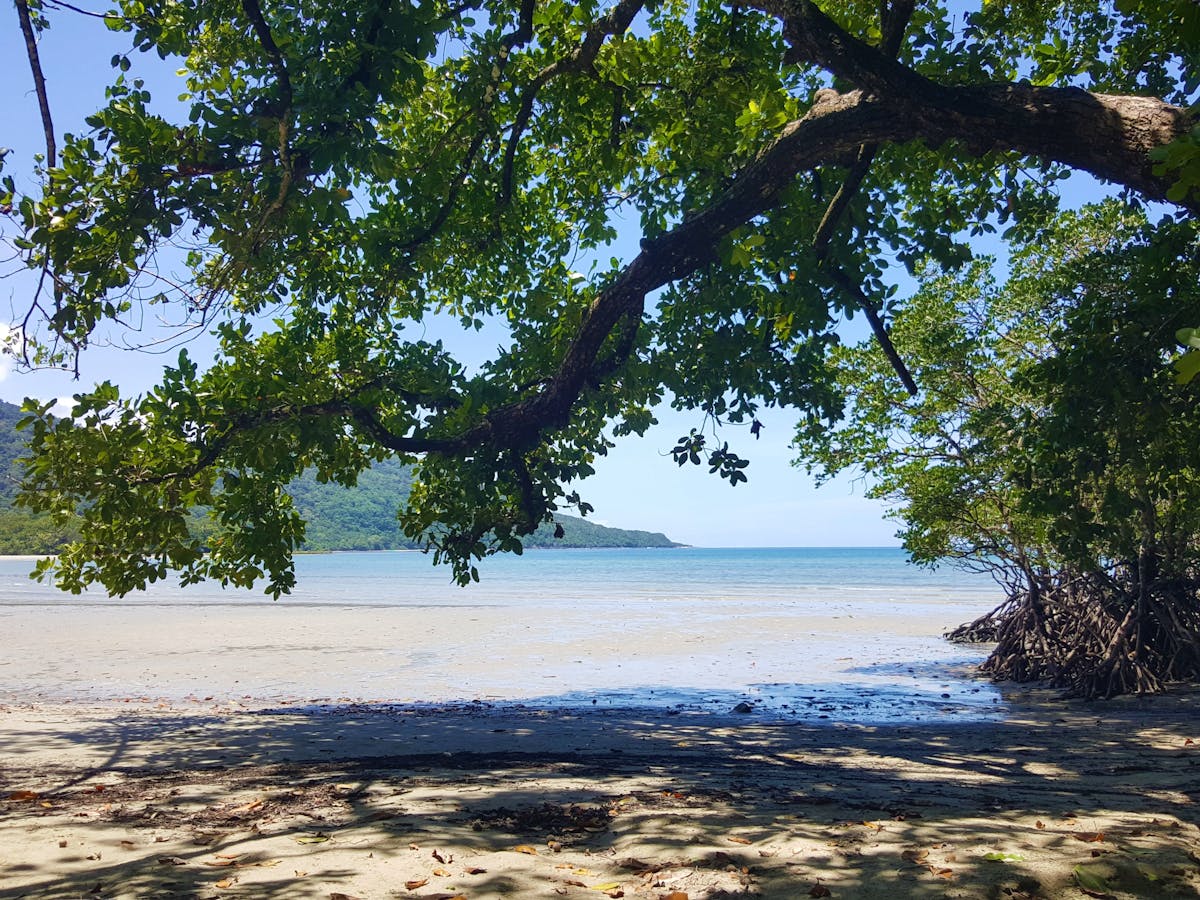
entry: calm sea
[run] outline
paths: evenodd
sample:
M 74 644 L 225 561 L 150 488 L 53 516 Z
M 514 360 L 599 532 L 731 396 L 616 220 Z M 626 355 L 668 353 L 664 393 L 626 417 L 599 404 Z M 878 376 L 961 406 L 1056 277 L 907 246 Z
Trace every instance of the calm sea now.
M 479 564 L 482 581 L 463 588 L 451 583 L 448 568 L 433 566 L 430 556 L 415 552 L 372 552 L 299 555 L 296 559 L 297 588 L 279 603 L 331 605 L 454 605 L 632 601 L 654 603 L 711 599 L 790 604 L 853 605 L 903 602 L 907 604 L 984 604 L 1001 599 L 998 588 L 988 577 L 947 567 L 931 570 L 909 564 L 900 548 L 678 548 L 648 549 L 542 550 L 490 558 Z M 79 597 L 69 597 L 27 578 L 32 565 L 28 560 L 0 557 L 0 603 L 152 603 L 273 602 L 258 591 L 223 589 L 219 585 L 201 584 L 182 589 L 170 582 L 153 585 L 147 590 L 113 602 L 96 588 Z

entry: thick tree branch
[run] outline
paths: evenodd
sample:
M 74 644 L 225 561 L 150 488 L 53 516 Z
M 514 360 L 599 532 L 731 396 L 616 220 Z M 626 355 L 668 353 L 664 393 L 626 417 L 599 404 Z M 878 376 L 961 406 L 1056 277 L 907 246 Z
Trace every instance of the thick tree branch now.
M 747 0 L 749 5 L 781 20 L 783 24 L 783 35 L 790 47 L 787 62 L 810 62 L 874 95 L 900 94 L 905 95 L 923 94 L 930 95 L 940 89 L 939 85 L 895 60 L 900 38 L 885 35 L 884 46 L 876 48 L 849 34 L 821 11 L 812 0 Z
M 1185 110 L 1154 98 L 1095 94 L 1077 88 L 1048 88 L 1016 83 L 949 86 L 931 80 L 891 58 L 885 50 L 871 46 L 843 30 L 810 0 L 748 0 L 748 4 L 780 19 L 795 62 L 810 61 L 874 96 L 913 105 L 923 124 L 932 127 L 925 143 L 933 144 L 958 137 L 980 154 L 986 149 L 1010 149 L 1048 158 L 1135 190 L 1151 199 L 1165 200 L 1170 182 L 1154 174 L 1147 152 L 1172 142 L 1190 129 L 1193 117 Z M 1192 212 L 1200 212 L 1200 203 L 1192 199 L 1186 204 Z M 996 134 L 979 130 L 986 121 Z M 1030 135 L 1030 129 L 1043 129 L 1042 135 Z M 941 124 L 933 121 L 939 116 L 947 117 Z
M 798 173 L 857 152 L 865 144 L 922 140 L 932 145 L 962 139 L 975 154 L 1005 149 L 1060 161 L 1130 186 L 1155 199 L 1164 199 L 1169 182 L 1153 175 L 1147 164 L 1130 172 L 1120 166 L 1132 157 L 1144 160 L 1150 149 L 1168 143 L 1191 126 L 1187 111 L 1147 97 L 1094 95 L 1078 90 L 1012 85 L 952 88 L 952 115 L 941 102 L 867 99 L 861 92 L 826 97 L 805 116 L 786 125 L 775 142 L 763 150 L 705 210 L 644 245 L 642 252 L 598 295 L 554 375 L 538 395 L 497 409 L 453 443 L 463 449 L 483 442 L 517 447 L 533 445 L 544 430 L 563 426 L 586 385 L 604 341 L 624 315 L 640 315 L 647 293 L 690 273 L 711 260 L 714 245 L 736 227 L 772 209 Z
M 293 91 L 287 66 L 270 30 L 257 0 L 241 0 L 242 9 L 250 21 L 256 37 L 266 53 L 271 67 L 275 74 L 285 106 L 290 110 L 293 105 Z
M 545 431 L 566 426 L 573 405 L 594 382 L 602 350 L 621 320 L 638 321 L 649 293 L 712 262 L 715 244 L 733 230 L 772 209 L 800 172 L 855 156 L 863 145 L 921 140 L 933 145 L 958 139 L 974 153 L 1007 150 L 1059 161 L 1133 187 L 1152 199 L 1163 199 L 1170 182 L 1142 169 L 1122 170 L 1122 164 L 1174 139 L 1191 125 L 1188 112 L 1151 98 L 1093 95 L 1078 90 L 1009 85 L 951 88 L 953 113 L 942 103 L 923 98 L 879 100 L 858 93 L 828 93 L 803 117 L 787 124 L 774 142 L 763 149 L 705 209 L 644 245 L 640 253 L 596 296 L 557 368 L 536 394 L 493 409 L 483 420 L 453 436 L 393 435 L 368 408 L 343 406 L 329 414 L 350 415 L 385 447 L 407 453 L 463 454 L 482 446 L 520 450 L 535 446 Z
M 56 138 L 46 86 L 41 64 L 34 30 L 27 0 L 15 0 L 22 33 L 36 93 L 42 123 L 46 149 L 46 167 L 53 168 L 57 163 Z

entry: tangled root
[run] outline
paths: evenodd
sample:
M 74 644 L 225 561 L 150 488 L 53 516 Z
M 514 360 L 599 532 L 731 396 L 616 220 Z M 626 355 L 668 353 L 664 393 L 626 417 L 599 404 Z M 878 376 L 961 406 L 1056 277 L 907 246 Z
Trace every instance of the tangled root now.
M 1162 691 L 1169 682 L 1196 680 L 1200 675 L 1200 582 L 1176 580 L 1141 585 L 1106 574 L 1050 578 L 1010 594 L 1007 600 L 989 613 L 948 633 L 946 638 L 960 643 L 993 642 L 997 645 L 980 669 L 996 680 L 1021 682 L 1042 681 L 1067 690 L 1070 695 L 1091 698 Z

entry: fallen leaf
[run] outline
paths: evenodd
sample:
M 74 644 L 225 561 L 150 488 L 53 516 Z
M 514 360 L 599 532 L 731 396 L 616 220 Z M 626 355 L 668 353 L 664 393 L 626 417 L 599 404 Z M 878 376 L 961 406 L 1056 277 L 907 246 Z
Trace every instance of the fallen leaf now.
M 452 877 L 452 873 L 447 870 L 440 867 L 433 870 L 432 874 L 439 877 Z
M 39 804 L 40 807 L 48 809 L 53 808 L 53 804 L 48 801 L 41 801 Z
M 163 865 L 184 866 L 188 864 L 186 859 L 176 856 L 164 856 L 158 858 L 158 864 Z
M 68 843 L 66 840 L 59 840 L 58 845 L 61 849 L 67 847 Z
M 519 845 L 513 848 L 515 852 L 531 855 L 537 855 L 538 853 L 537 849 L 530 845 Z
M 864 820 L 860 824 L 866 827 L 876 830 L 882 830 L 882 826 L 876 823 Z
M 415 843 L 410 843 L 409 848 L 411 850 L 418 850 L 421 848 Z
M 1106 875 L 1106 871 L 1098 867 L 1080 864 L 1074 867 L 1073 874 L 1080 889 L 1089 896 L 1105 898 L 1110 896 L 1109 891 L 1109 886 Z
M 1035 822 L 1035 827 L 1040 830 L 1044 829 L 1046 827 L 1044 823 L 1040 820 Z
M 689 900 L 689 896 L 686 892 L 680 891 L 673 891 L 668 894 L 663 896 L 660 900 Z
M 410 891 L 416 890 L 428 884 L 428 879 L 415 879 L 404 882 L 406 889 Z
M 743 837 L 737 836 L 730 836 L 726 839 L 731 842 L 742 845 L 747 845 L 751 843 L 751 840 Z
M 135 845 L 134 841 L 130 840 L 121 840 L 120 842 L 121 846 L 125 849 L 134 849 Z
M 239 853 L 235 854 L 223 854 L 219 853 L 214 855 L 219 859 L 232 860 L 236 860 L 240 858 L 243 854 Z
M 7 799 L 15 801 L 30 801 L 38 799 L 40 795 L 38 792 L 30 790 L 18 790 L 10 793 Z
M 205 860 L 203 864 L 210 867 L 231 867 L 235 865 L 235 861 L 232 859 L 217 859 L 213 860 Z
M 238 878 L 232 877 L 230 878 L 223 879 L 215 883 L 215 887 L 222 889 L 227 889 L 233 887 Z
M 937 877 L 949 880 L 953 878 L 953 871 L 948 868 L 943 868 L 933 872 Z
M 331 839 L 328 835 L 319 833 L 313 834 L 303 834 L 296 837 L 296 842 L 303 844 L 314 844 L 327 842 Z
M 393 818 L 396 814 L 388 811 L 381 810 L 370 814 L 363 820 L 368 822 L 375 821 L 381 821 Z
M 1080 832 L 1078 833 L 1073 833 L 1073 837 L 1079 841 L 1093 843 L 1100 842 L 1104 842 L 1105 836 L 1103 832 Z
M 905 861 L 916 864 L 922 864 L 928 856 L 928 850 L 924 849 L 910 849 L 902 851 L 901 856 Z
M 832 896 L 830 889 L 822 884 L 818 883 L 812 887 L 808 893 L 810 897 L 819 898 L 827 898 Z
M 1184 746 L 1192 745 L 1194 744 L 1194 740 L 1190 738 L 1186 738 L 1184 742 Z
M 431 856 L 438 862 L 444 864 L 449 861 L 441 855 L 439 851 L 436 849 L 432 851 Z
M 487 872 L 487 870 L 483 868 L 477 867 L 469 867 L 464 870 L 464 874 L 471 875 L 483 874 Z
M 567 885 L 586 888 L 587 884 L 581 881 L 573 879 L 564 879 L 562 883 Z
M 1000 852 L 990 852 L 984 855 L 984 859 L 990 861 L 1023 861 L 1024 857 L 1020 854 Z
M 593 885 L 592 889 L 602 892 L 606 892 L 614 890 L 620 887 L 621 883 L 619 882 L 607 882 L 601 884 Z
M 1135 867 L 1139 873 L 1148 880 L 1153 882 L 1160 880 L 1164 877 L 1162 872 L 1149 864 L 1138 862 Z
M 361 900 L 361 898 L 356 896 L 350 895 L 340 892 L 332 892 L 329 896 L 329 900 Z

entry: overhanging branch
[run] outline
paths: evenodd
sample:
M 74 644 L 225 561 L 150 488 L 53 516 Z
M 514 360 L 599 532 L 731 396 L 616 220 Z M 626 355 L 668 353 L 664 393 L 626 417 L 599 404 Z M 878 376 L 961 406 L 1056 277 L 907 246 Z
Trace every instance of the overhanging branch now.
M 835 282 L 852 296 L 867 318 L 876 339 L 910 396 L 918 394 L 915 381 L 896 349 L 874 303 L 842 267 L 828 263 L 828 252 L 834 234 L 867 175 L 879 148 L 879 143 L 861 145 L 855 160 L 842 184 L 831 200 L 819 225 L 813 243 L 817 262 L 830 270 Z M 881 15 L 882 47 L 885 54 L 893 58 L 899 50 L 905 28 L 915 8 L 915 0 L 898 0 L 892 6 L 885 5 Z
M 41 66 L 36 37 L 32 22 L 27 0 L 15 0 L 18 16 L 33 80 L 42 123 L 46 150 L 46 167 L 51 168 L 57 164 L 56 138 L 44 76 Z

